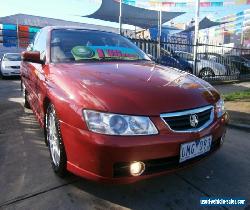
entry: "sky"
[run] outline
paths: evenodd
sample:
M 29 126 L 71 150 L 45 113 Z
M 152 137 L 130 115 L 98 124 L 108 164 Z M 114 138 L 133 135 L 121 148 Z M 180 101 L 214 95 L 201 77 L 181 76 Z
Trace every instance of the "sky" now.
M 109 22 L 86 18 L 81 16 L 92 14 L 100 7 L 101 1 L 99 0 L 38 0 L 0 0 L 0 17 L 17 14 L 18 13 L 41 16 L 45 17 L 56 18 L 70 21 L 74 21 L 84 23 L 89 23 L 93 24 L 109 26 L 118 27 L 118 24 Z M 237 13 L 245 9 L 250 9 L 250 5 L 240 5 L 242 6 L 220 7 L 215 7 L 201 8 L 200 18 L 207 16 L 213 19 L 234 13 Z M 174 19 L 174 22 L 187 22 L 194 17 L 194 8 L 187 7 L 182 9 L 183 8 L 172 7 L 170 11 L 176 12 L 177 11 L 183 11 L 187 13 Z M 125 26 L 125 28 L 130 28 L 129 26 Z

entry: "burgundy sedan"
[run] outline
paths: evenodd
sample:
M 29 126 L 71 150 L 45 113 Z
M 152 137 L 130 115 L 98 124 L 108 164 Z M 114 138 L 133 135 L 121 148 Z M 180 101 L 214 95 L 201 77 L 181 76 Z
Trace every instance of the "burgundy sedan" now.
M 223 144 L 228 118 L 224 108 L 224 103 L 219 94 L 213 87 L 206 82 L 188 73 L 169 67 L 163 67 L 152 62 L 148 56 L 127 39 L 117 34 L 107 32 L 65 27 L 44 27 L 36 36 L 33 44 L 29 46 L 28 50 L 22 53 L 21 80 L 25 107 L 32 109 L 45 133 L 45 141 L 49 148 L 53 168 L 56 174 L 63 177 L 68 171 L 80 176 L 97 181 L 116 183 L 130 183 L 143 179 L 164 174 L 184 167 L 203 159 L 218 149 Z

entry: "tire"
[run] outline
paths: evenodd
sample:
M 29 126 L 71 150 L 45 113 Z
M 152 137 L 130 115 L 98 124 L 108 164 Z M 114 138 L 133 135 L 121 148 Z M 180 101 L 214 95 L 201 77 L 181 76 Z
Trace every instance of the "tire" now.
M 3 81 L 5 78 L 2 73 L 1 68 L 0 71 L 0 77 Z
M 185 68 L 184 71 L 189 73 L 192 74 L 193 74 L 193 70 L 190 68 Z
M 25 108 L 30 109 L 31 108 L 29 103 L 27 95 L 28 95 L 28 93 L 25 86 L 21 80 L 21 89 L 23 97 L 23 104 Z
M 205 68 L 201 69 L 201 71 L 199 73 L 199 77 L 203 79 L 206 78 L 210 78 L 215 76 L 214 71 L 210 68 Z
M 49 104 L 46 112 L 45 123 L 46 135 L 45 137 L 48 144 L 48 146 L 50 154 L 52 167 L 55 173 L 60 177 L 64 177 L 67 173 L 66 165 L 67 161 L 66 154 L 61 134 L 59 122 L 56 114 L 54 106 L 51 104 Z

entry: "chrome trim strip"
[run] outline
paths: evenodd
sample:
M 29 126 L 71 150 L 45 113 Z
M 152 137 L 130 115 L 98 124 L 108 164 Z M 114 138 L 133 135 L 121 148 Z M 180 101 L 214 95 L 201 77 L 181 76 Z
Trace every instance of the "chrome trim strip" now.
M 214 118 L 214 106 L 210 105 L 208 106 L 207 106 L 199 108 L 183 111 L 167 113 L 164 113 L 160 115 L 161 118 L 171 131 L 176 132 L 182 133 L 191 132 L 199 132 L 207 127 L 213 122 Z M 194 128 L 186 130 L 179 131 L 177 130 L 173 130 L 163 118 L 168 117 L 176 117 L 186 115 L 194 114 L 199 113 L 210 109 L 212 109 L 210 115 L 210 119 L 202 126 L 198 128 Z

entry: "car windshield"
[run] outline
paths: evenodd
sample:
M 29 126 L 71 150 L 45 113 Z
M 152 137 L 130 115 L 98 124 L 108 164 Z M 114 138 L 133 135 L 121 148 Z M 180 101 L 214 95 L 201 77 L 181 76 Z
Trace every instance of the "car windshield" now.
M 125 38 L 117 34 L 105 32 L 85 30 L 69 29 L 57 29 L 52 31 L 51 38 L 51 61 L 55 63 L 60 62 L 79 62 L 102 61 L 120 60 L 124 61 L 149 60 L 151 59 L 144 53 L 135 45 Z
M 6 54 L 3 59 L 3 61 L 21 61 L 21 57 L 20 54 Z

